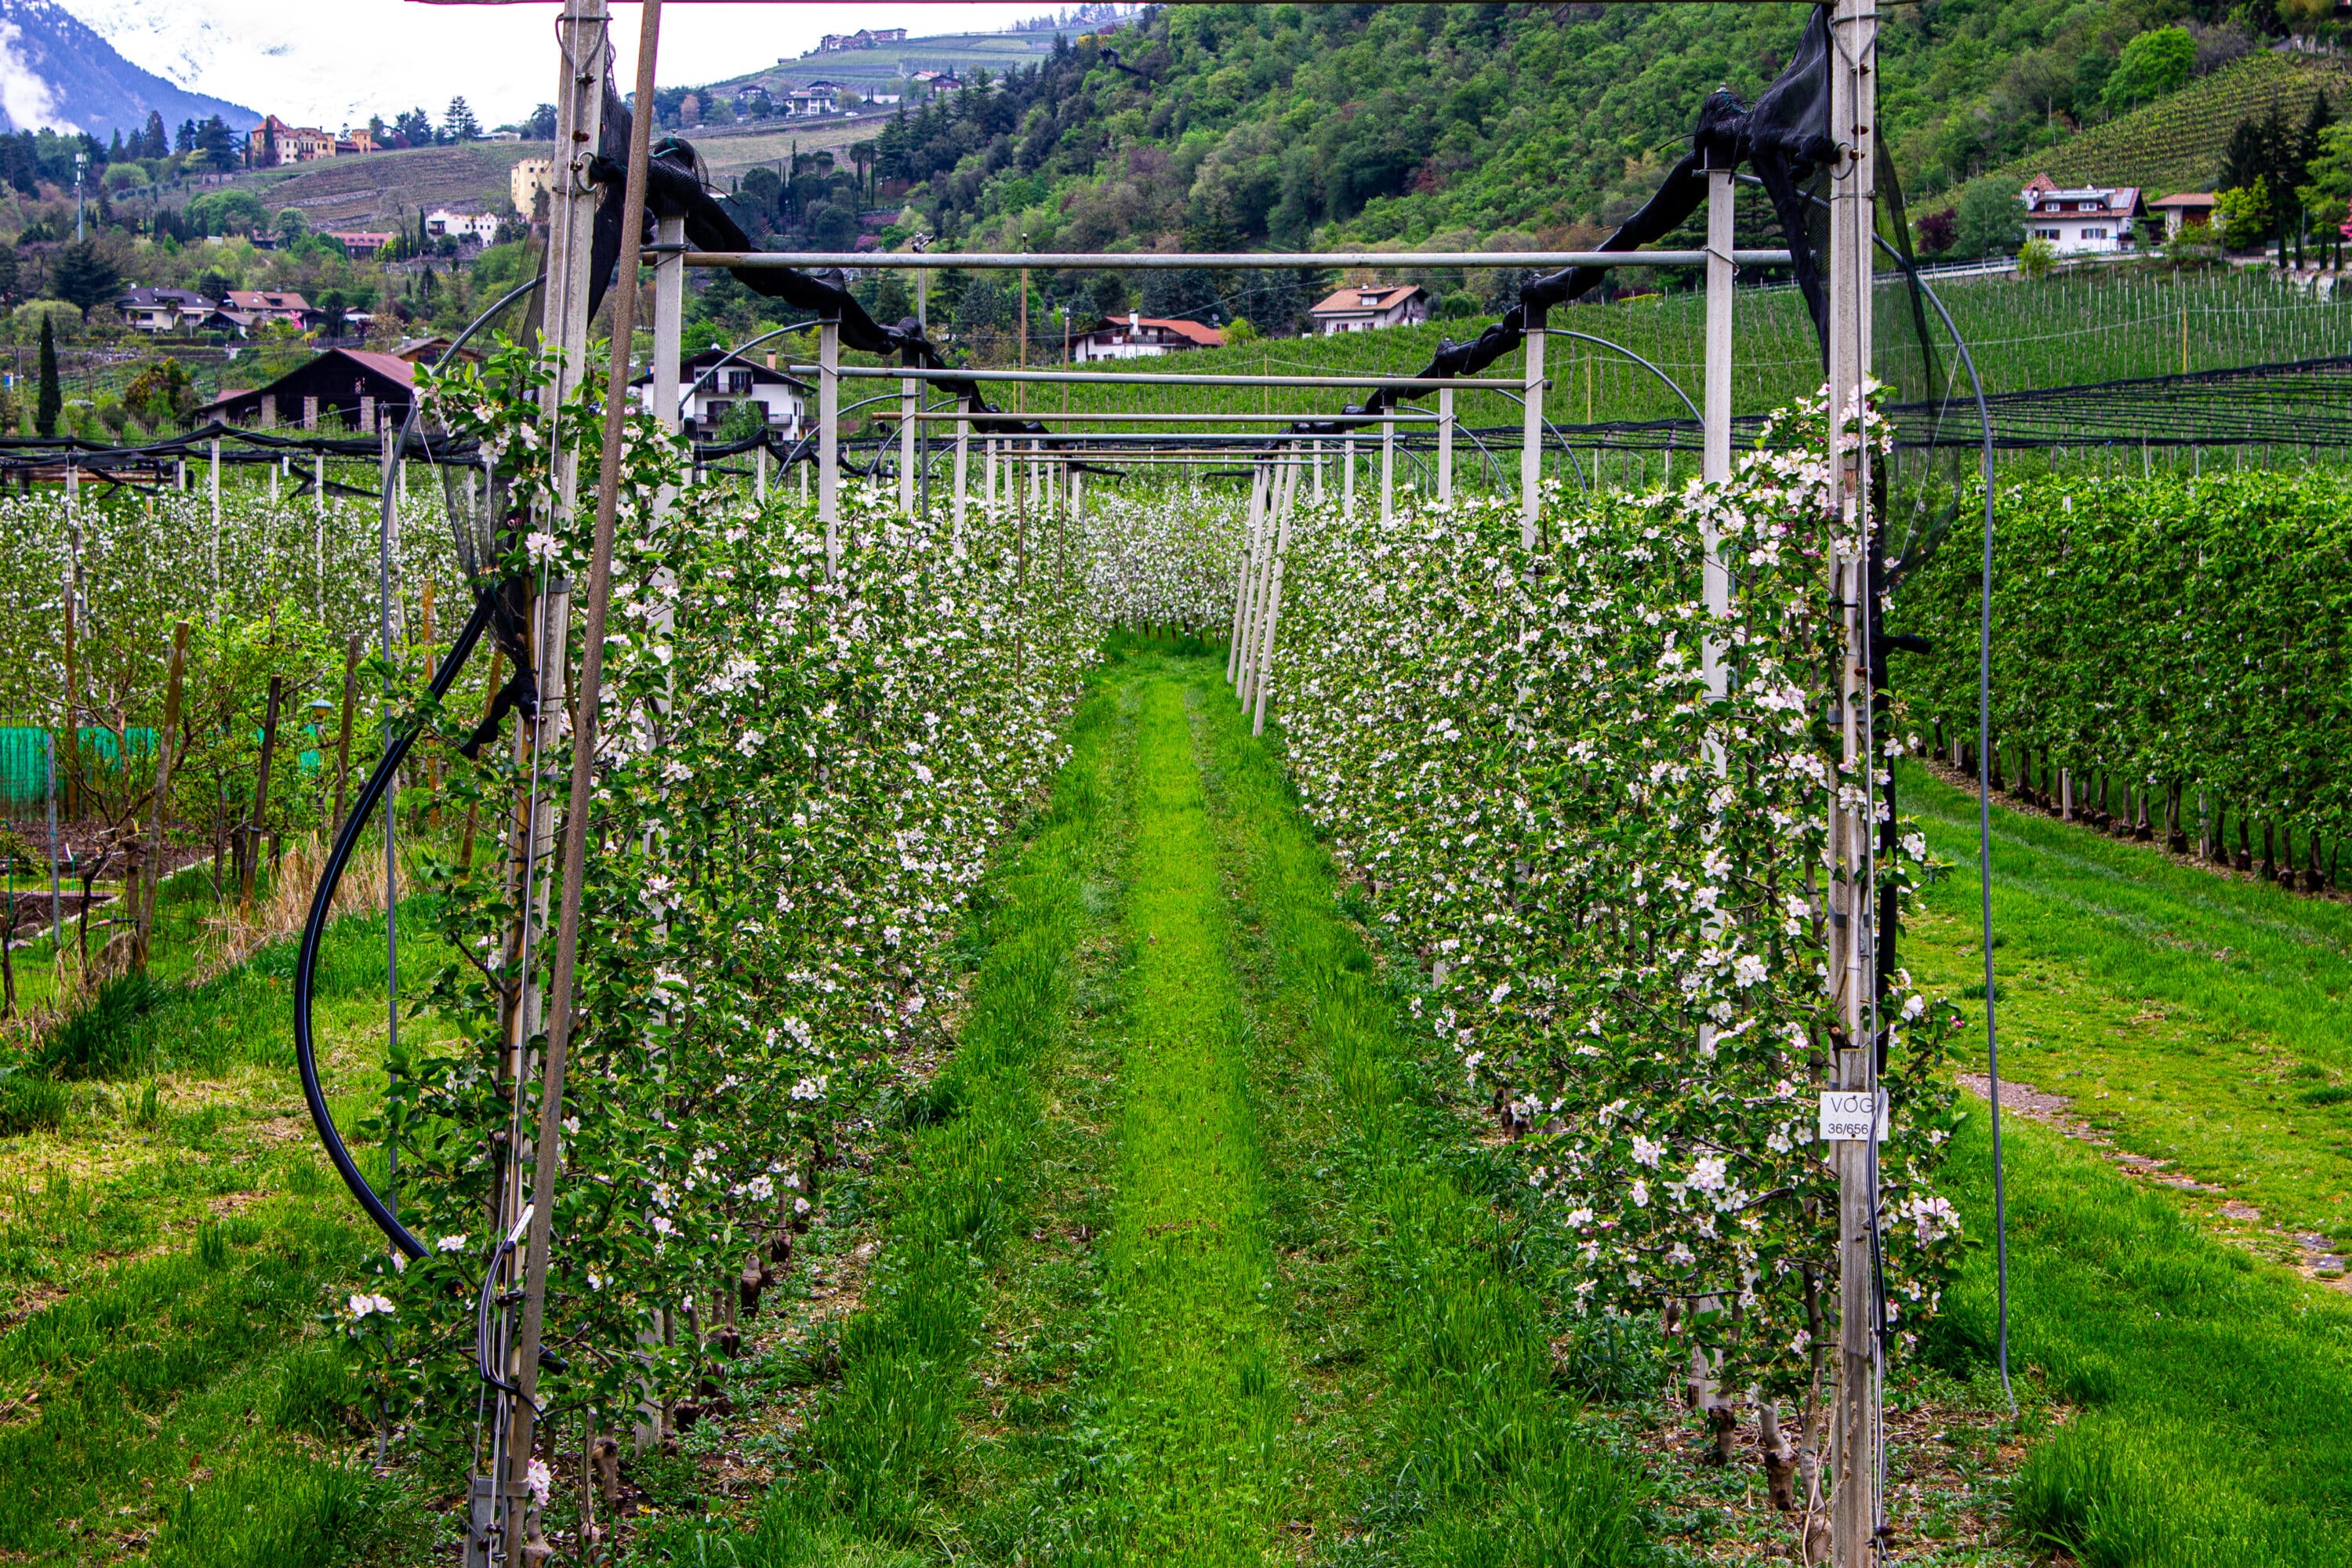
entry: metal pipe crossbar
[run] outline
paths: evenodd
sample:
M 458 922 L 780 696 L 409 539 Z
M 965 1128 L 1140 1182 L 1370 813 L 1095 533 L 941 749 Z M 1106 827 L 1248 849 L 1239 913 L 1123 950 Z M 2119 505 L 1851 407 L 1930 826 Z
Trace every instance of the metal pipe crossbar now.
M 1327 410 L 1300 414 L 1129 413 L 1071 411 L 1067 412 L 1031 412 L 1017 415 L 975 416 L 950 408 L 919 412 L 912 417 L 921 422 L 953 424 L 965 419 L 1013 418 L 1043 423 L 1193 424 L 1266 424 L 1286 426 L 1305 419 L 1331 417 Z M 1400 410 L 1389 416 L 1402 423 L 1436 424 L 1440 416 L 1423 410 Z M 887 421 L 904 417 L 897 410 L 885 410 L 874 417 Z
M 1137 373 L 1099 373 L 841 365 L 830 370 L 821 365 L 797 364 L 789 367 L 791 374 L 867 379 L 1085 384 L 1213 386 L 1248 388 L 1287 386 L 1316 388 L 1409 388 L 1412 389 L 1483 388 L 1518 394 L 1527 386 L 1520 379 L 1348 375 L 1300 375 Z M 1026 413 L 995 411 L 970 416 L 975 419 L 1027 418 Z
M 683 264 L 699 268 L 788 268 L 797 269 L 1041 270 L 1233 270 L 1263 269 L 1327 270 L 1339 268 L 1389 267 L 1505 269 L 1640 266 L 1703 266 L 1709 258 L 1705 250 L 1437 252 L 1339 251 L 1313 253 L 1205 253 L 837 252 L 686 251 Z M 1783 248 L 1733 251 L 1732 261 L 1740 266 L 1786 265 L 1791 254 Z

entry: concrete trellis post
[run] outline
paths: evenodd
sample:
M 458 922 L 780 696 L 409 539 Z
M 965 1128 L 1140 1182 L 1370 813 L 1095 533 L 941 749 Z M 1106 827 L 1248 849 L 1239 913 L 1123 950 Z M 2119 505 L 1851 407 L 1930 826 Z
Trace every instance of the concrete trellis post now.
M 952 518 L 954 548 L 960 553 L 962 547 L 962 531 L 966 515 L 968 485 L 968 468 L 971 442 L 971 398 L 960 395 L 958 404 L 959 410 L 953 455 L 953 497 Z
M 1381 420 L 1381 519 L 1384 524 L 1393 521 L 1395 437 L 1395 419 L 1391 416 Z
M 1260 503 L 1263 480 L 1263 472 L 1253 476 L 1253 487 L 1245 519 L 1244 534 L 1237 565 L 1230 628 L 1227 680 L 1238 689 L 1242 651 L 1245 635 L 1246 605 L 1260 518 Z
M 839 572 L 838 505 L 839 478 L 839 322 L 829 320 L 820 324 L 820 389 L 818 479 L 818 513 L 825 536 L 827 583 L 836 581 Z
M 898 437 L 898 505 L 901 516 L 913 517 L 916 501 L 916 435 L 921 383 L 914 378 L 903 378 L 900 384 L 900 416 Z
M 1544 311 L 1532 310 L 1527 315 L 1525 335 L 1524 434 L 1521 458 L 1521 548 L 1535 551 L 1538 542 L 1538 521 L 1541 504 L 1541 463 L 1544 427 L 1545 356 L 1546 321 Z
M 676 434 L 681 427 L 681 398 L 685 268 L 682 251 L 656 250 L 653 263 L 652 360 L 649 378 L 650 409 L 665 430 Z M 656 247 L 682 246 L 685 239 L 685 221 L 682 217 L 656 219 L 655 235 Z
M 1272 552 L 1255 671 L 1252 683 L 1253 734 L 1262 734 L 1265 720 L 1266 695 L 1278 626 L 1284 562 L 1287 548 L 1290 517 L 1298 479 L 1296 447 L 1292 449 L 1292 461 L 1283 468 L 1276 514 L 1277 532 Z
M 1234 683 L 1239 702 L 1246 709 L 1252 688 L 1260 614 L 1264 600 L 1265 574 L 1274 525 L 1273 507 L 1276 470 L 1261 462 L 1254 477 L 1252 502 L 1253 526 L 1248 588 L 1238 640 L 1240 649 Z
M 1846 634 L 1838 710 L 1848 775 L 1873 768 L 1867 616 L 1871 487 L 1867 443 L 1858 443 L 1848 460 L 1837 447 L 1843 417 L 1861 399 L 1874 363 L 1871 342 L 1874 218 L 1876 0 L 1835 0 L 1829 121 L 1843 156 L 1832 172 L 1828 253 L 1830 498 L 1836 539 L 1831 586 L 1834 602 L 1843 605 Z M 1836 1568 L 1870 1568 L 1879 1525 L 1880 1365 L 1872 1246 L 1878 1201 L 1875 1141 L 1854 1139 L 1832 1145 L 1839 1178 L 1840 1355 L 1832 1449 L 1831 1550 Z M 1877 1092 L 1874 973 L 1878 940 L 1873 870 L 1874 810 L 1855 810 L 1841 798 L 1832 805 L 1829 838 L 1830 880 L 1829 976 L 1841 1030 L 1834 1088 Z
M 1437 498 L 1440 502 L 1450 505 L 1454 495 L 1454 443 L 1455 421 L 1453 387 L 1441 388 L 1438 394 Z
M 1351 522 L 1355 515 L 1356 491 L 1356 452 L 1354 439 L 1350 437 L 1343 441 L 1341 457 L 1342 471 L 1342 515 Z
M 1731 258 L 1734 226 L 1734 181 L 1730 169 L 1707 171 L 1707 243 L 1703 452 L 1703 478 L 1709 485 L 1725 483 L 1730 474 L 1731 364 L 1735 271 Z M 1729 616 L 1730 580 L 1713 523 L 1704 524 L 1706 606 L 1711 617 L 1720 620 Z M 1703 662 L 1710 695 L 1719 700 L 1726 692 L 1722 637 L 1711 636 L 1703 641 Z

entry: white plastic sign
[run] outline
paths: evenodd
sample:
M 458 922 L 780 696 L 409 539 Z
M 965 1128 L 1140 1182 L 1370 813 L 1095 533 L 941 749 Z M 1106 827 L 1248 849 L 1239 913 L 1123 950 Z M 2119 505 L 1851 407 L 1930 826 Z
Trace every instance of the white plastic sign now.
M 1870 1090 L 1826 1090 L 1820 1093 L 1819 1136 L 1822 1142 L 1885 1142 L 1888 1103 L 1885 1089 L 1876 1092 L 1875 1115 Z

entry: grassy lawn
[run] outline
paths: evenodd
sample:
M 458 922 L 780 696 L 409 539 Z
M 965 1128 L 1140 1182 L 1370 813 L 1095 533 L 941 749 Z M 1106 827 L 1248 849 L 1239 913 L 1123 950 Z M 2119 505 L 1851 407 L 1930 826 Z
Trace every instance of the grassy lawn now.
M 2345 1112 L 2332 1089 L 2345 1068 L 2352 910 L 2177 864 L 2151 849 L 1995 807 L 1994 910 L 2005 1075 L 2071 1098 L 2088 1138 L 2008 1119 L 2014 1360 L 2082 1415 L 2036 1449 L 2017 1482 L 2015 1520 L 2092 1564 L 2276 1564 L 2343 1561 L 2352 1503 L 2352 1443 L 2336 1414 L 2352 1395 L 2352 1299 L 2264 1260 L 2311 1261 L 2327 1235 L 2350 1240 Z M 1958 867 L 1903 948 L 1909 968 L 1974 1009 L 1979 1062 L 1982 1025 L 1974 798 L 1911 768 L 1899 784 L 1904 808 L 1920 813 L 1936 852 Z M 1979 1365 L 1994 1336 L 1991 1258 L 1976 1253 L 1943 1332 L 1959 1360 Z M 1956 1148 L 1954 1179 L 1973 1235 L 1990 1239 L 1990 1143 L 1979 1117 Z
M 727 1373 L 736 1413 L 627 1463 L 622 1560 L 779 1564 L 1331 1563 L 1509 1567 L 1755 1562 L 1787 1544 L 1750 1466 L 1702 1467 L 1695 1419 L 1628 1350 L 1578 1328 L 1548 1296 L 1540 1236 L 1497 1135 L 1430 1077 L 1396 1023 L 1413 970 L 1384 963 L 1292 799 L 1276 748 L 1249 737 L 1213 658 L 1121 643 L 1079 716 L 1054 799 L 976 900 L 959 1046 L 930 1081 L 880 1106 L 872 1173 L 844 1173 L 797 1272 Z M 2004 1067 L 2072 1105 L 2057 1121 L 2009 1121 L 2013 1356 L 2024 1410 L 2010 1417 L 1989 1374 L 1994 1314 L 1990 1247 L 1978 1247 L 1917 1370 L 1892 1386 L 1893 1563 L 2016 1563 L 2059 1549 L 2086 1568 L 2260 1568 L 2342 1561 L 2352 1512 L 2352 1296 L 2307 1278 L 2347 1230 L 2352 910 L 2184 868 L 2143 848 L 2005 810 L 1995 818 Z M 374 1432 L 320 1313 L 377 1244 L 317 1154 L 291 1071 L 288 942 L 207 979 L 177 955 L 161 991 L 121 1002 L 50 1124 L 9 1138 L 0 1173 L 0 1560 L 192 1564 L 424 1560 L 447 1534 L 439 1497 L 372 1466 Z M 1979 1009 L 1972 800 L 1914 768 L 1902 793 L 1954 871 L 1903 944 L 1915 974 Z M 347 1127 L 376 1104 L 384 1035 L 380 917 L 336 924 L 321 972 L 327 1083 Z M 1990 1241 L 1990 1142 L 1977 1116 L 1958 1139 L 1948 1181 L 1979 1242 Z M 405 984 L 443 962 L 418 909 L 404 918 Z M 576 1526 L 567 1487 L 549 1516 L 559 1540 Z
M 215 977 L 183 986 L 194 943 L 163 948 L 156 988 L 117 993 L 100 1027 L 84 1026 L 78 1078 L 60 1086 L 58 1120 L 10 1139 L 0 1184 L 0 1552 L 55 1562 L 100 1561 L 146 1550 L 157 1562 L 338 1562 L 373 1543 L 425 1537 L 398 1492 L 342 1458 L 362 1446 L 367 1428 L 320 1320 L 331 1290 L 357 1269 L 374 1240 L 316 1151 L 292 1069 L 289 997 L 293 944 L 278 942 Z M 386 1018 L 382 984 L 383 919 L 348 918 L 332 928 L 321 964 L 322 1075 L 346 1127 L 377 1104 Z M 402 966 L 412 984 L 443 961 L 412 905 Z
M 2128 1152 L 2161 1161 L 2210 1191 L 2182 1191 L 2183 1201 L 2225 1224 L 2242 1226 L 2276 1257 L 2305 1253 L 2268 1228 L 2352 1240 L 2352 907 L 2182 865 L 2151 848 L 1995 805 L 1994 902 L 2004 1074 L 2074 1100 L 2074 1112 Z M 1982 988 L 1974 799 L 1913 768 L 1897 786 L 1903 809 L 1920 813 L 1935 853 L 1956 866 L 1902 951 L 1915 975 L 1979 1009 Z M 2221 1214 L 2223 1203 L 2260 1209 L 2261 1225 Z

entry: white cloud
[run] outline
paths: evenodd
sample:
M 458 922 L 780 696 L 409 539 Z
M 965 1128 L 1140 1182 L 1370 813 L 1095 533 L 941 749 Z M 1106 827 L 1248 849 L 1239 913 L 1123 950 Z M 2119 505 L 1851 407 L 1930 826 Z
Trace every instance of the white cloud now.
M 557 5 L 420 5 L 400 0 L 338 0 L 328 5 L 288 6 L 279 0 L 63 0 L 68 8 L 131 61 L 179 85 L 295 121 L 335 128 L 421 105 L 437 120 L 453 95 L 464 95 L 486 126 L 516 121 L 554 94 L 559 71 L 552 34 Z M 891 4 L 682 5 L 664 11 L 659 79 L 663 86 L 730 79 L 782 58 L 795 58 L 825 33 L 899 25 L 920 33 L 992 29 L 1061 8 L 1060 0 L 911 6 Z M 614 5 L 615 73 L 625 93 L 634 77 L 638 16 L 635 5 Z
M 62 132 L 79 131 L 79 126 L 56 115 L 56 96 L 49 83 L 36 72 L 20 53 L 21 31 L 14 22 L 0 21 L 0 109 L 4 109 L 11 125 L 19 129 L 34 129 L 45 126 Z

